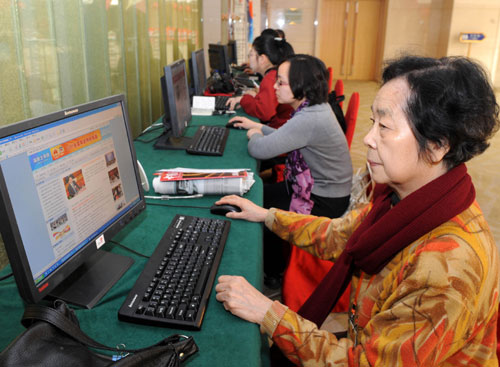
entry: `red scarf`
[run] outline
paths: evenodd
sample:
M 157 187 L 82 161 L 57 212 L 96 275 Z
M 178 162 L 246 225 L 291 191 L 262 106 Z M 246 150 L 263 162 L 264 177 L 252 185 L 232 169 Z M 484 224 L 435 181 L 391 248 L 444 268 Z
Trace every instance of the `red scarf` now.
M 475 198 L 475 190 L 465 165 L 461 164 L 409 195 L 391 208 L 391 199 L 392 189 L 385 185 L 377 185 L 375 189 L 373 207 L 365 219 L 351 236 L 348 241 L 344 250 L 332 268 L 298 312 L 302 316 L 318 325 L 322 324 L 351 280 L 355 269 L 359 269 L 370 275 L 379 273 L 399 252 L 422 236 L 464 211 L 472 204 Z

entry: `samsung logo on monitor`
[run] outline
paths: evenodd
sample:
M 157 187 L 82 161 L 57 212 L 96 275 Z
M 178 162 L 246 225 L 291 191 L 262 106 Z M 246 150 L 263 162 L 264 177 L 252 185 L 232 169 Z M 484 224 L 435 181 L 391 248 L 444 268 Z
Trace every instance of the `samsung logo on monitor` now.
M 76 113 L 80 110 L 77 109 L 71 109 L 73 110 L 65 111 L 64 110 L 64 114 L 65 116 Z

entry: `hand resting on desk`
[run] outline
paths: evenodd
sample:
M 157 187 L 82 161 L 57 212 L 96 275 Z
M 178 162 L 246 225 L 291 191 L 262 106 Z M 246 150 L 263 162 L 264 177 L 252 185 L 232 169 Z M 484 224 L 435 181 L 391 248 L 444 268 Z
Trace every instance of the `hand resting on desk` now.
M 264 222 L 265 219 L 269 210 L 261 207 L 255 204 L 249 200 L 236 195 L 231 195 L 223 197 L 218 201 L 214 203 L 218 205 L 224 204 L 228 204 L 235 205 L 241 208 L 241 212 L 228 212 L 225 216 L 229 218 L 240 219 L 244 219 L 253 222 Z
M 223 275 L 218 278 L 218 283 L 215 288 L 216 292 L 216 299 L 220 302 L 222 302 L 225 309 L 235 315 L 243 319 L 260 325 L 263 321 L 265 315 L 271 306 L 273 301 L 265 296 L 251 285 L 246 279 L 240 276 L 235 276 Z

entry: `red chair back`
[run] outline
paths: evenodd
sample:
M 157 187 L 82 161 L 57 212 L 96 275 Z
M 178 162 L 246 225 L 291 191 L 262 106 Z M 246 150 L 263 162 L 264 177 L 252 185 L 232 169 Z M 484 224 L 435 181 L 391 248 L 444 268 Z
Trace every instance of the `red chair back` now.
M 337 96 L 343 96 L 344 94 L 344 84 L 341 78 L 340 80 L 337 80 L 334 88 L 336 97 Z M 339 105 L 342 109 L 343 107 L 343 102 L 339 102 Z
M 328 85 L 328 91 L 329 93 L 332 89 L 333 77 L 333 71 L 332 67 L 328 67 L 327 70 L 329 74 Z
M 359 99 L 359 92 L 354 92 L 351 96 L 349 102 L 347 110 L 345 115 L 346 127 L 346 139 L 350 149 L 353 137 L 358 113 L 360 100 Z

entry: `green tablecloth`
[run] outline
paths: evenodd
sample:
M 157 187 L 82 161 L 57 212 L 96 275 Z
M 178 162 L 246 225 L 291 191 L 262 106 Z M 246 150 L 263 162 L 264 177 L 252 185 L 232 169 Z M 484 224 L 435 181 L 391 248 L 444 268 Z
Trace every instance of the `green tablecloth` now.
M 201 331 L 187 331 L 139 325 L 118 321 L 117 312 L 123 301 L 145 264 L 147 260 L 120 248 L 106 244 L 105 249 L 132 257 L 136 262 L 92 310 L 78 309 L 77 314 L 83 330 L 96 340 L 109 345 L 125 344 L 129 348 L 136 348 L 152 344 L 173 333 L 192 335 L 201 350 L 185 365 L 192 366 L 258 366 L 268 363 L 266 353 L 261 356 L 261 337 L 257 325 L 248 323 L 226 312 L 220 303 L 215 300 L 215 291 L 212 292 Z M 257 162 L 247 154 L 246 131 L 231 129 L 224 156 L 218 157 L 188 155 L 183 151 L 162 151 L 153 149 L 152 143 L 135 142 L 137 157 L 143 166 L 151 183 L 153 172 L 158 169 L 178 167 L 207 168 L 249 168 L 256 172 Z M 253 285 L 261 290 L 262 276 L 262 225 L 243 221 L 232 220 L 231 228 L 219 269 L 218 274 L 242 275 Z M 207 209 L 182 208 L 154 205 L 148 205 L 146 209 L 112 239 L 145 254 L 151 254 L 174 215 L 178 213 L 197 216 L 214 217 Z M 4 349 L 23 329 L 20 322 L 24 307 L 13 278 L 0 282 L 0 307 L 2 314 L 0 325 L 0 350 Z M 213 116 L 211 117 L 194 117 L 185 135 L 193 135 L 198 124 L 226 125 L 228 116 Z M 192 199 L 161 201 L 160 204 L 177 205 L 190 205 L 210 207 L 219 196 L 208 196 L 198 199 Z M 258 204 L 262 204 L 263 184 L 256 173 L 256 182 L 246 197 Z M 159 131 L 154 131 L 140 138 L 147 139 L 159 135 Z M 12 271 L 8 265 L 0 274 L 4 275 Z M 154 195 L 152 188 L 148 195 Z

